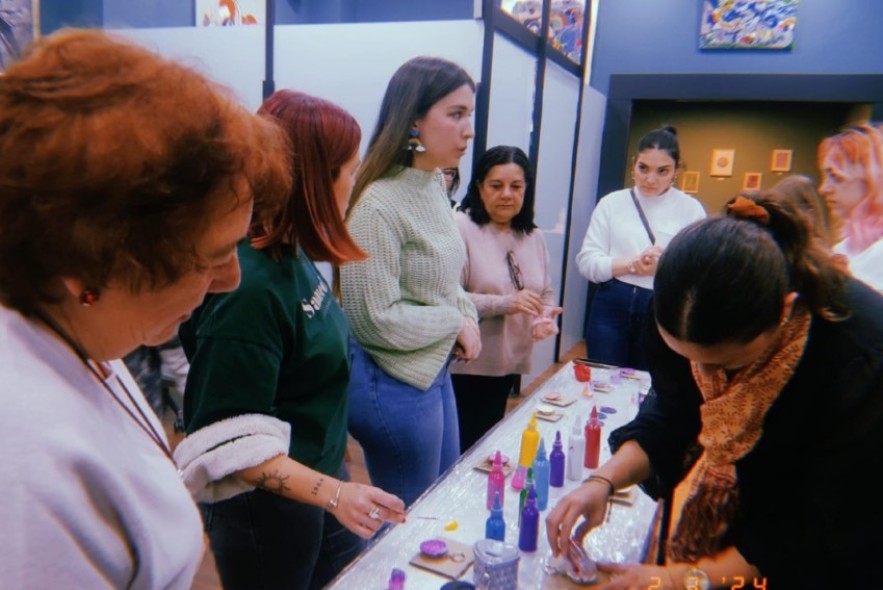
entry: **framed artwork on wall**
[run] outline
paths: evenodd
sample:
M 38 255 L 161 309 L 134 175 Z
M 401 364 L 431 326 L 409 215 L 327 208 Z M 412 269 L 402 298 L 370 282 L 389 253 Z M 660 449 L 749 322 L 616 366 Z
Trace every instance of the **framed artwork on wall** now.
M 196 0 L 195 5 L 196 26 L 228 26 L 262 24 L 266 24 L 266 0 Z
M 772 152 L 770 168 L 772 172 L 790 172 L 792 168 L 792 162 L 793 150 L 789 149 L 774 149 Z
M 701 18 L 699 45 L 699 49 L 792 49 L 797 19 L 796 11 L 800 0 L 743 0 L 739 2 L 728 0 L 703 0 L 703 10 Z
M 681 190 L 686 193 L 693 194 L 698 193 L 699 186 L 700 174 L 698 171 L 687 171 L 689 172 L 684 172 Z
M 742 189 L 746 191 L 752 190 L 759 190 L 761 187 L 762 173 L 758 172 L 745 172 Z
M 0 74 L 13 62 L 17 60 L 28 45 L 39 36 L 39 0 L 5 0 L 0 3 Z
M 711 159 L 710 176 L 715 177 L 729 177 L 733 175 L 733 170 L 735 154 L 735 150 L 731 149 L 713 149 Z

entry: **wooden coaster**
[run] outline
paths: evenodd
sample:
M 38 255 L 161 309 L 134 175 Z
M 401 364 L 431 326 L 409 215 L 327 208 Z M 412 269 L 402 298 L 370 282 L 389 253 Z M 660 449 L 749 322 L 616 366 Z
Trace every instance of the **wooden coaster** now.
M 566 407 L 571 405 L 576 402 L 576 398 L 572 397 L 563 397 L 554 400 L 542 398 L 543 403 L 557 406 L 562 407 Z
M 563 418 L 563 414 L 558 412 L 550 414 L 542 414 L 538 412 L 535 414 L 537 419 L 550 422 L 557 422 Z
M 474 559 L 472 546 L 445 538 L 440 538 L 448 545 L 448 553 L 442 557 L 432 558 L 427 556 L 420 552 L 413 556 L 409 563 L 414 566 L 433 572 L 450 579 L 459 579 L 473 563 Z
M 488 458 L 486 458 L 474 466 L 474 469 L 484 472 L 488 473 L 492 470 L 493 462 Z M 502 468 L 504 474 L 507 478 L 511 474 L 512 470 L 511 462 L 503 465 Z

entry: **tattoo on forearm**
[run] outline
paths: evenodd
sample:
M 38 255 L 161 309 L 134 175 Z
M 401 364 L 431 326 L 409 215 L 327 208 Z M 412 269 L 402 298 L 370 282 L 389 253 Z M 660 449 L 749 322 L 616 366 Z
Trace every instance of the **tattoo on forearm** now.
M 315 483 L 310 493 L 314 496 L 316 496 L 321 488 L 325 480 L 324 477 L 320 477 Z
M 256 487 L 279 494 L 283 494 L 290 489 L 289 488 L 286 482 L 289 477 L 288 475 L 283 475 L 277 470 L 275 470 L 271 473 L 262 473 L 257 479 L 255 483 Z

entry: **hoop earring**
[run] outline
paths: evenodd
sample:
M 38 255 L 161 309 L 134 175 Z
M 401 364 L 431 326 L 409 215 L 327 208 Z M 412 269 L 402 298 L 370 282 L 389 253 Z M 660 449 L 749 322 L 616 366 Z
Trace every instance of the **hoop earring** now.
M 410 131 L 409 138 L 407 143 L 409 151 L 420 153 L 426 152 L 426 148 L 423 145 L 419 138 L 419 130 L 412 128 Z
M 86 307 L 90 307 L 94 304 L 97 303 L 100 297 L 97 291 L 86 288 L 81 293 L 79 297 L 79 302 L 81 306 Z

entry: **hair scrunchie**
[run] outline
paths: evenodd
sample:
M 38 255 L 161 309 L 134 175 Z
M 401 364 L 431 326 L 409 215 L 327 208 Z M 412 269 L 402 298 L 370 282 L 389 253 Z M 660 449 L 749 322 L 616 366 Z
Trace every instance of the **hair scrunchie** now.
M 770 215 L 767 210 L 750 199 L 740 195 L 727 205 L 728 214 L 733 217 L 742 219 L 755 221 L 765 226 L 769 224 L 770 219 Z

